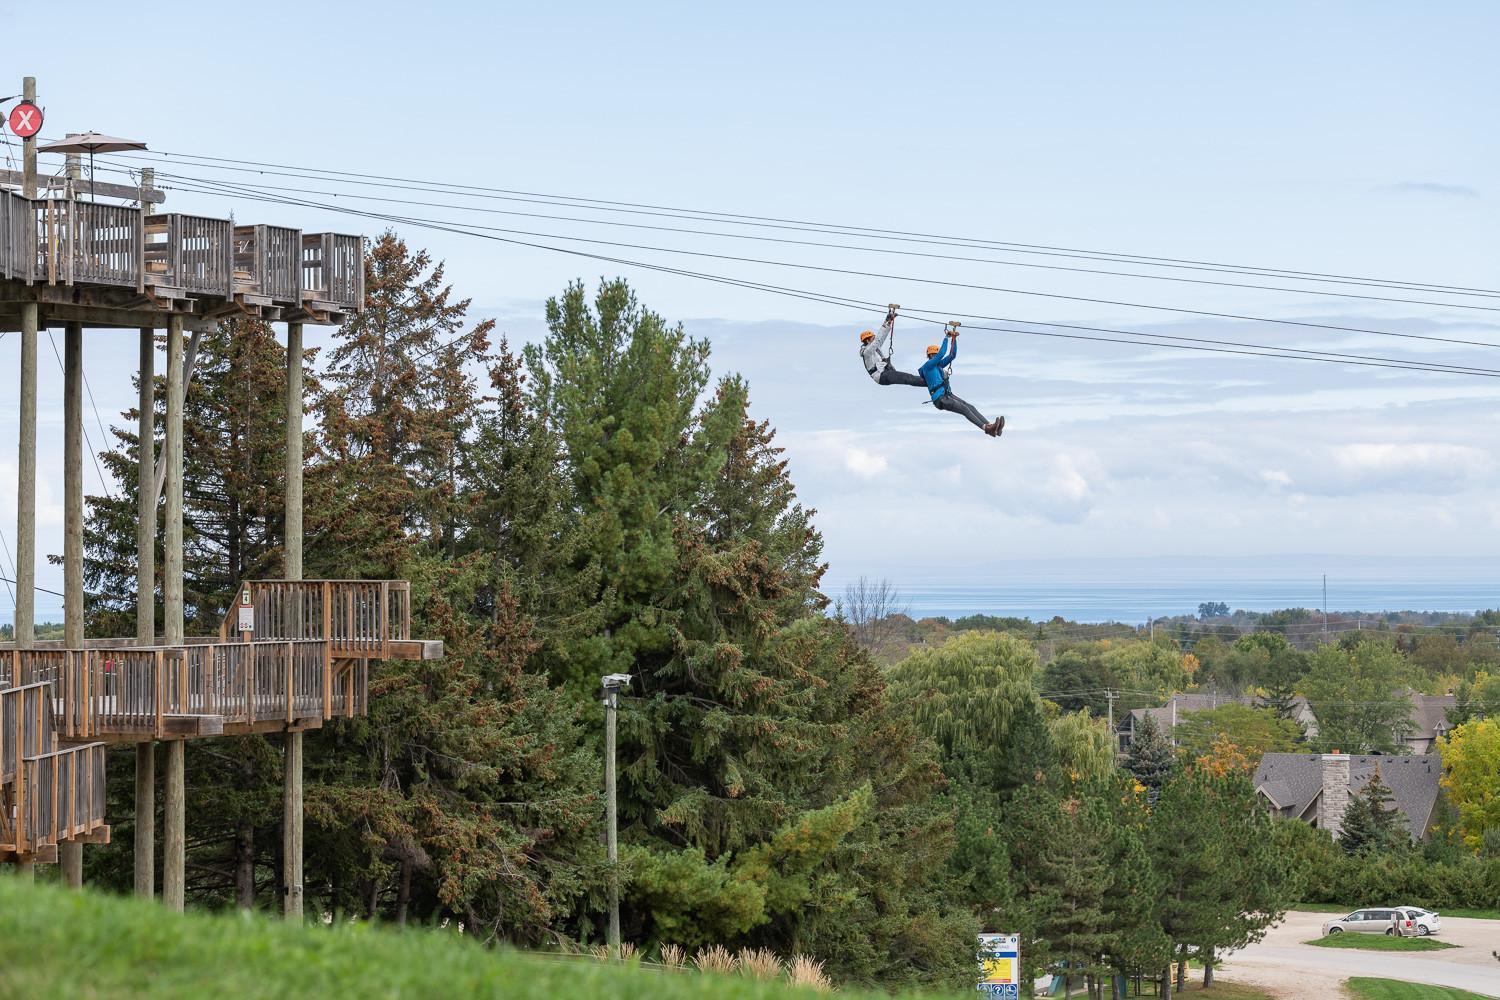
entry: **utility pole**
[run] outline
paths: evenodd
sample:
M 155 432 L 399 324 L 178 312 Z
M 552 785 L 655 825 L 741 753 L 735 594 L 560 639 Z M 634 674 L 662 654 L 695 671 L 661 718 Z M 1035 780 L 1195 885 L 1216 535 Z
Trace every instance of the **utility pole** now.
M 629 685 L 632 676 L 628 674 L 611 674 L 602 678 L 606 716 L 606 747 L 605 760 L 607 857 L 609 869 L 609 902 L 608 947 L 611 958 L 618 960 L 620 956 L 619 892 L 617 835 L 618 831 L 616 782 L 616 735 L 619 691 Z
M 1112 735 L 1114 731 L 1113 720 L 1113 703 L 1117 695 L 1113 690 L 1106 690 L 1105 694 L 1107 701 L 1107 709 L 1108 728 Z
M 1327 578 L 1325 573 L 1322 578 L 1322 592 L 1323 590 L 1322 605 L 1323 633 L 1326 642 L 1328 631 L 1328 619 L 1327 586 Z

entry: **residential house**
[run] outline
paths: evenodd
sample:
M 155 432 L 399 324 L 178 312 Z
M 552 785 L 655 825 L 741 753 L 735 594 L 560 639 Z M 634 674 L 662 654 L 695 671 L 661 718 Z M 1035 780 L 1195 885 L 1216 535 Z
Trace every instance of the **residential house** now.
M 1134 709 L 1122 718 L 1117 727 L 1120 751 L 1127 750 L 1135 736 L 1139 723 L 1148 715 L 1153 717 L 1159 730 L 1170 737 L 1173 731 L 1186 713 L 1213 709 L 1229 703 L 1249 704 L 1247 698 L 1216 693 L 1196 693 L 1179 693 L 1172 696 L 1166 705 L 1153 708 Z
M 1455 695 L 1425 695 L 1412 692 L 1410 696 L 1412 707 L 1410 718 L 1410 726 L 1404 737 L 1405 744 L 1413 754 L 1436 753 L 1436 741 L 1451 728 L 1448 718 L 1448 712 L 1455 707 Z
M 1431 830 L 1439 796 L 1440 761 L 1436 754 L 1387 756 L 1375 755 L 1267 753 L 1262 759 L 1253 779 L 1257 792 L 1277 817 L 1300 820 L 1339 836 L 1343 815 L 1351 797 L 1363 789 L 1378 768 L 1383 782 L 1390 787 L 1395 806 L 1405 817 L 1413 840 L 1424 840 Z

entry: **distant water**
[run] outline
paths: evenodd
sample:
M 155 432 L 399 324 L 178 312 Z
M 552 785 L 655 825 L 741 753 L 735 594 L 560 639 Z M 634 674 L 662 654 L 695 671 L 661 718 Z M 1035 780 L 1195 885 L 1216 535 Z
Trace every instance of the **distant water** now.
M 952 583 L 891 578 L 914 617 L 985 614 L 1045 620 L 1057 615 L 1074 621 L 1143 623 L 1149 618 L 1196 613 L 1200 602 L 1225 602 L 1231 609 L 1262 612 L 1295 607 L 1322 609 L 1322 573 L 1287 573 L 1286 567 L 1266 565 L 1270 560 L 1223 560 L 1211 566 L 1142 560 L 1123 560 L 1074 568 L 1061 563 L 1023 566 L 1005 582 Z M 1500 560 L 1386 561 L 1345 559 L 1329 568 L 1327 602 L 1329 611 L 1408 611 L 1467 612 L 1500 607 Z M 843 595 L 848 579 L 826 579 L 825 592 L 834 599 Z

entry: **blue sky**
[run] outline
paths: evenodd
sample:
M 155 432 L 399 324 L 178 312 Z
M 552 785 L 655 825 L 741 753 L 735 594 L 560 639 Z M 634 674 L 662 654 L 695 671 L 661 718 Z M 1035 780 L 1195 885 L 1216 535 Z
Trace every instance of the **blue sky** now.
M 138 23 L 109 4 L 61 3 L 69 44 L 31 46 L 10 72 L 38 75 L 49 134 L 92 129 L 144 139 L 155 149 L 557 193 L 1046 244 L 1488 287 L 1496 286 L 1500 139 L 1492 125 L 1500 9 L 1484 3 L 1162 4 L 641 4 L 257 4 L 258 17 L 199 4 L 155 3 Z M 1035 560 L 1302 555 L 1494 557 L 1500 517 L 1494 381 L 970 333 L 955 374 L 959 393 L 1009 421 L 1000 443 L 924 405 L 915 390 L 873 387 L 854 361 L 854 333 L 877 320 L 853 311 L 415 229 L 406 235 L 446 260 L 453 283 L 516 340 L 538 335 L 540 302 L 572 277 L 624 271 L 652 307 L 714 341 L 716 366 L 749 376 L 757 412 L 778 425 L 804 499 L 819 510 L 835 582 L 867 573 L 905 579 L 1008 579 Z M 1500 342 L 1500 314 L 752 243 L 753 255 L 820 266 Z M 1121 307 L 638 252 L 637 258 L 924 308 L 1493 365 L 1489 350 L 1162 314 Z M 89 332 L 87 371 L 105 419 L 129 403 L 133 336 Z M 173 193 L 168 208 L 367 233 L 378 224 L 304 209 Z M 42 551 L 60 548 L 56 367 L 43 370 Z M 537 221 L 551 232 L 744 254 L 745 244 Z M 14 391 L 0 392 L 0 519 L 14 525 Z M 911 361 L 929 335 L 905 323 L 897 347 Z M 436 217 L 520 226 L 455 210 L 409 209 Z M 0 339 L 0 370 L 14 364 L 15 337 Z

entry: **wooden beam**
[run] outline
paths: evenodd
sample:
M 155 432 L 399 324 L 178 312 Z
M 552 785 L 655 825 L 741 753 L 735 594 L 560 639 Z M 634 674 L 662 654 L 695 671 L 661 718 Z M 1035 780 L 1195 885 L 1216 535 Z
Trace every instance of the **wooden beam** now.
M 77 843 L 105 845 L 111 843 L 112 834 L 111 827 L 106 824 L 84 833 L 77 834 L 72 840 Z
M 143 199 L 150 204 L 163 204 L 168 196 L 164 190 L 144 190 L 136 186 L 79 179 L 72 182 L 75 192 L 79 194 L 94 194 L 106 197 L 130 200 L 139 202 Z M 13 187 L 24 187 L 24 177 L 22 172 L 10 170 L 0 170 L 0 186 Z M 64 178 L 52 177 L 38 183 L 38 187 L 61 190 L 66 188 L 67 182 Z

